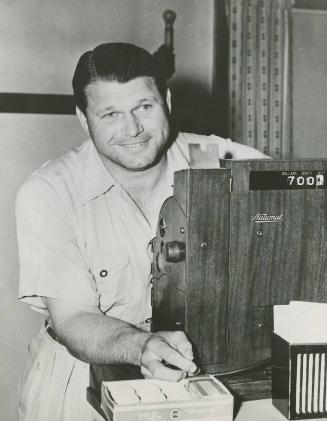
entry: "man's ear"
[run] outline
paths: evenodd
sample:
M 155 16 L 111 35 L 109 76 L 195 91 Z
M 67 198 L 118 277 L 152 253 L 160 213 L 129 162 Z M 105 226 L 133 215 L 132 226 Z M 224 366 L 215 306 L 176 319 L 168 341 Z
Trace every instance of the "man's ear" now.
M 89 131 L 87 121 L 85 114 L 81 111 L 79 107 L 76 106 L 76 114 L 78 118 L 83 129 L 89 134 Z
M 171 112 L 171 92 L 169 88 L 167 88 L 166 97 L 166 101 L 169 112 L 170 114 Z

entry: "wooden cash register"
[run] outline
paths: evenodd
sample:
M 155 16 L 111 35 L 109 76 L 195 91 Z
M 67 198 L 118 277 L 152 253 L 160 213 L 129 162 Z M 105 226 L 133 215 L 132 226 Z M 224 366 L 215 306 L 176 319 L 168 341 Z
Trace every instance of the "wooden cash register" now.
M 254 367 L 271 358 L 270 343 L 272 327 L 272 309 L 274 304 L 285 304 L 292 300 L 327 302 L 327 159 L 307 159 L 295 161 L 281 161 L 261 160 L 245 161 L 223 160 L 219 169 L 190 169 L 175 173 L 173 197 L 168 198 L 161 209 L 154 248 L 153 279 L 153 331 L 170 330 L 184 330 L 192 341 L 197 354 L 197 361 L 204 373 L 214 373 L 222 375 L 233 372 L 240 373 L 238 383 L 243 383 L 243 394 L 248 398 L 270 395 L 270 378 L 265 370 L 262 376 L 243 378 L 247 368 Z M 233 376 L 224 376 L 233 390 Z

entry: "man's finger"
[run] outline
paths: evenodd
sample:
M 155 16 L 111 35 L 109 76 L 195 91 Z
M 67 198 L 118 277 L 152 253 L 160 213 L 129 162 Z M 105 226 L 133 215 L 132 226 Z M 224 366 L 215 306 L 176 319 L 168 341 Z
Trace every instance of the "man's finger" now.
M 192 360 L 194 358 L 192 346 L 187 340 L 179 342 L 176 345 L 176 349 L 186 358 Z
M 168 344 L 162 342 L 159 348 L 156 353 L 160 358 L 169 364 L 172 365 L 181 370 L 190 373 L 196 372 L 197 366 L 189 359 L 184 357 L 178 350 L 173 348 Z
M 160 332 L 160 335 L 164 336 L 171 346 L 176 349 L 186 358 L 193 360 L 194 356 L 193 353 L 192 346 L 184 332 L 178 331 L 174 332 Z
M 147 369 L 151 374 L 152 378 L 169 381 L 178 381 L 186 377 L 186 373 L 183 372 L 183 371 L 175 369 L 169 368 L 159 361 L 153 361 L 148 365 Z
M 149 379 L 153 378 L 153 375 L 152 374 L 146 367 L 142 366 L 141 367 L 141 374 L 142 374 L 144 378 L 151 378 Z

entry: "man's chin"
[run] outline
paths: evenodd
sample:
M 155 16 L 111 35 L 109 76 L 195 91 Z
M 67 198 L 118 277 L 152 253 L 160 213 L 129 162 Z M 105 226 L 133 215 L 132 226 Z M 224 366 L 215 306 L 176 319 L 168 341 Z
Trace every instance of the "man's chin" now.
M 120 163 L 120 165 L 127 169 L 131 171 L 138 172 L 144 171 L 149 169 L 157 165 L 163 157 L 164 154 L 162 150 L 154 157 L 150 157 L 147 159 L 131 159 L 124 162 L 123 163 L 123 159 Z
M 134 163 L 123 165 L 125 168 L 126 169 L 133 172 L 140 172 L 145 171 L 156 165 L 159 161 L 161 159 L 157 159 L 151 162 L 143 163 L 136 164 L 138 163 Z

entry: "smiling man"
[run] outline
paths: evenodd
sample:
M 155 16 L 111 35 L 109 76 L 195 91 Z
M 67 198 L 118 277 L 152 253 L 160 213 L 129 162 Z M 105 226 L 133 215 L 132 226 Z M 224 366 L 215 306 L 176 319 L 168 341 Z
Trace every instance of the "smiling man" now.
M 165 199 L 171 195 L 174 171 L 189 167 L 187 143 L 206 139 L 202 136 L 174 132 L 170 123 L 170 97 L 151 54 L 133 45 L 115 43 L 102 45 L 82 55 L 77 65 L 73 80 L 77 116 L 89 137 L 80 147 L 43 166 L 29 177 L 19 191 L 16 206 L 20 267 L 19 298 L 33 307 L 45 312 L 47 322 L 31 343 L 21 383 L 19 412 L 21 420 L 39 421 L 58 420 L 81 421 L 98 419 L 85 397 L 89 376 L 89 364 L 107 364 L 113 367 L 120 365 L 138 367 L 144 377 L 177 380 L 195 372 L 197 368 L 193 360 L 192 346 L 183 332 L 168 332 L 150 333 L 151 313 L 151 286 L 149 245 L 155 234 L 159 211 Z M 235 158 L 265 158 L 259 151 L 211 135 L 217 143 L 222 157 L 228 152 Z
M 78 109 L 78 114 L 83 126 L 89 133 L 105 165 L 109 165 L 110 171 L 115 167 L 136 171 L 144 170 L 159 162 L 169 134 L 169 127 L 165 109 L 165 104 L 152 77 L 141 77 L 124 83 L 111 81 L 99 80 L 87 86 L 86 91 L 88 102 L 86 115 Z

